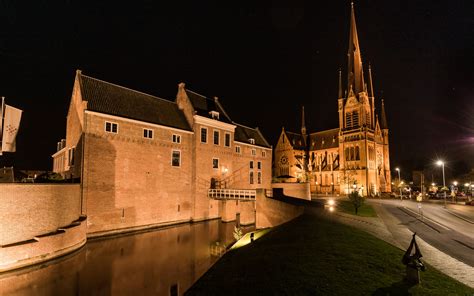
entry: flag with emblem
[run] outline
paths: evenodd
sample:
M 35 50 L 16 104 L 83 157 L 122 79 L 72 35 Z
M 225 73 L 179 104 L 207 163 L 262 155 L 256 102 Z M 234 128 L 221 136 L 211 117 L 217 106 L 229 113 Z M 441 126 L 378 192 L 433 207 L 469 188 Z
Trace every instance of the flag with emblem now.
M 19 129 L 22 112 L 22 110 L 13 107 L 8 105 L 3 105 L 5 106 L 4 111 L 3 129 L 2 140 L 2 146 L 1 148 L 2 152 L 16 152 L 16 137 Z

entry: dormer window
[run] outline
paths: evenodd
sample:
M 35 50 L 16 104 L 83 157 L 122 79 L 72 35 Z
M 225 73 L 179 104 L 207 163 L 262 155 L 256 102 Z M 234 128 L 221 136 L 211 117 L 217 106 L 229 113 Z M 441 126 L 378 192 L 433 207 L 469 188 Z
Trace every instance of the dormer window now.
M 254 145 L 255 143 L 255 139 L 254 138 L 250 138 L 249 141 L 249 143 Z
M 209 113 L 212 119 L 219 120 L 219 112 L 215 111 L 210 111 Z

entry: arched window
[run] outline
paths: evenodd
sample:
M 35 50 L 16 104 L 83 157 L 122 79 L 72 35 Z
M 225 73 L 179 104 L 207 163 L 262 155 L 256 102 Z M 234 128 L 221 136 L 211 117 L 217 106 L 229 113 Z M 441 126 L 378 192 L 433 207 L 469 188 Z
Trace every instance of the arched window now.
M 359 147 L 360 146 L 356 146 L 355 149 L 355 158 L 356 160 L 360 160 Z
M 354 149 L 354 147 L 350 147 L 350 160 L 355 160 Z
M 345 159 L 346 161 L 350 160 L 349 149 L 350 148 L 345 148 Z

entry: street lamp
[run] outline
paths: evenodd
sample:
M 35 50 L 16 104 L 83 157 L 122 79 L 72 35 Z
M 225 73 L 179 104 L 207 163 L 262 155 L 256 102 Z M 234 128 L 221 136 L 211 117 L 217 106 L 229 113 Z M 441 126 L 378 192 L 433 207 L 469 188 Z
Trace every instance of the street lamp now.
M 400 170 L 398 167 L 395 169 L 398 173 L 399 181 L 399 185 L 400 197 L 402 201 L 402 194 L 401 183 Z
M 446 209 L 446 194 L 445 177 L 444 166 L 444 162 L 440 160 L 439 159 L 436 163 L 437 165 L 442 167 L 443 183 L 444 199 L 444 206 Z

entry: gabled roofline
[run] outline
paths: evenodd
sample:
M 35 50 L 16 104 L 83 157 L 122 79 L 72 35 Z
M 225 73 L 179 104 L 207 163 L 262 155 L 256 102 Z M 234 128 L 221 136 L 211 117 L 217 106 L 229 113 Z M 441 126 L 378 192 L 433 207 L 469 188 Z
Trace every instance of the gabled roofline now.
M 104 83 L 117 87 L 131 91 L 135 93 L 141 94 L 157 99 L 162 100 L 162 101 L 174 104 L 176 104 L 176 103 L 167 99 L 166 99 L 152 95 L 151 94 L 139 91 L 120 85 L 106 81 L 93 77 L 86 75 L 85 75 L 80 72 L 79 73 L 79 78 L 83 77 L 82 76 Z
M 325 130 L 321 131 L 315 132 L 309 134 L 310 136 L 313 135 L 322 133 L 331 131 L 340 130 L 340 128 L 334 128 L 332 129 Z

